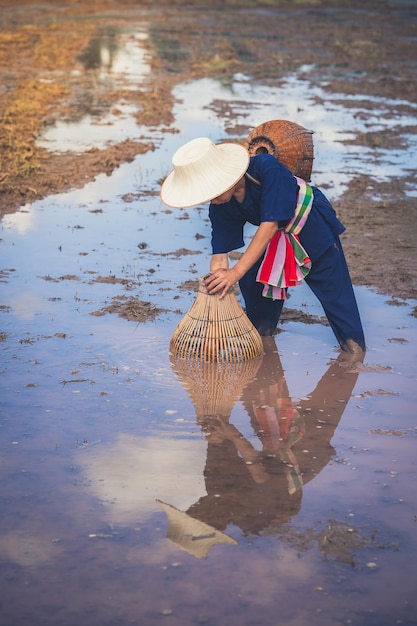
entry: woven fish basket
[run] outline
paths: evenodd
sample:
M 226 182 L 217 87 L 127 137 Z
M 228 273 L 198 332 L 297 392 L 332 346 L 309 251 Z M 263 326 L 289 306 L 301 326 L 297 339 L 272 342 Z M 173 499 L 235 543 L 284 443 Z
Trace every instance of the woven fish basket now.
M 199 290 L 194 302 L 187 313 L 175 329 L 170 342 L 170 349 L 171 353 L 185 359 L 199 360 L 211 362 L 224 362 L 231 363 L 243 361 L 257 357 L 264 353 L 262 340 L 258 332 L 248 318 L 237 300 L 235 294 L 230 290 L 222 300 L 217 294 L 209 295 L 204 283 L 204 278 L 199 279 Z
M 314 157 L 314 149 L 312 136 L 313 132 L 296 123 L 285 120 L 270 120 L 256 127 L 249 135 L 246 141 L 246 146 L 251 156 L 262 153 L 272 154 L 295 175 L 308 182 L 311 180 L 312 169 Z

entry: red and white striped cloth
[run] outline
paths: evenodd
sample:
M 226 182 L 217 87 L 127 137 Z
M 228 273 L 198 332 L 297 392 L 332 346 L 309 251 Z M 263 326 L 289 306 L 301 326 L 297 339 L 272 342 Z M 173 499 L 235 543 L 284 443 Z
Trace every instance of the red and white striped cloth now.
M 264 257 L 257 274 L 257 281 L 265 284 L 263 296 L 275 300 L 279 299 L 283 300 L 287 299 L 287 288 L 299 285 L 311 269 L 311 261 L 299 240 L 298 235 L 306 223 L 313 201 L 313 192 L 311 186 L 301 179 L 296 177 L 299 190 L 295 214 L 284 230 L 279 230 L 270 241 L 266 249 Z

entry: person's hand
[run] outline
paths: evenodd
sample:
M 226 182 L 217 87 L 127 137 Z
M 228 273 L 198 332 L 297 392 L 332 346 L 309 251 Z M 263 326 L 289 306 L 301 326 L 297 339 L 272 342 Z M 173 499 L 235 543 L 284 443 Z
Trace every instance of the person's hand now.
M 226 439 L 232 440 L 232 439 L 240 436 L 240 434 L 235 427 L 228 422 L 228 418 L 220 415 L 211 417 L 205 421 L 202 429 L 206 436 L 209 443 L 222 443 Z
M 219 268 L 210 273 L 205 279 L 205 285 L 210 295 L 218 293 L 220 294 L 220 299 L 222 299 L 233 285 L 238 281 L 239 277 L 234 268 L 229 269 Z

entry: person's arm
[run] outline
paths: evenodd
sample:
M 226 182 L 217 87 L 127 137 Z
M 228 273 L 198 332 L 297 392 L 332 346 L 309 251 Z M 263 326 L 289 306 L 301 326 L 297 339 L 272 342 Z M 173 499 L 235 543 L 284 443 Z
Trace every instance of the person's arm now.
M 259 226 L 247 249 L 237 263 L 230 270 L 228 267 L 227 255 L 219 254 L 213 255 L 210 267 L 210 273 L 205 282 L 209 294 L 214 294 L 220 292 L 220 298 L 223 298 L 231 287 L 246 274 L 246 273 L 261 256 L 264 252 L 269 242 L 278 230 L 278 226 L 277 222 L 262 222 Z
M 262 463 L 262 456 L 252 444 L 246 439 L 242 435 L 236 427 L 228 422 L 227 419 L 220 417 L 211 421 L 209 433 L 211 435 L 207 440 L 209 445 L 218 443 L 226 439 L 233 443 L 242 460 L 244 461 L 251 476 L 254 482 L 260 484 L 267 482 L 271 478 Z
M 228 269 L 229 266 L 228 261 L 228 255 L 226 254 L 213 254 L 211 259 L 210 266 L 210 272 L 213 273 L 217 270 L 220 269 Z

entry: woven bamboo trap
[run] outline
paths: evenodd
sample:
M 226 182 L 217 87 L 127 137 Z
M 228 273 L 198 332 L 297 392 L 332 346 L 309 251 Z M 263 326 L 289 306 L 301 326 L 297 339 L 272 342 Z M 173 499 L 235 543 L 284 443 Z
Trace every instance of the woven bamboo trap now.
M 312 140 L 313 131 L 309 130 L 298 124 L 287 120 L 270 120 L 256 127 L 249 135 L 246 141 L 246 146 L 251 156 L 262 153 L 272 154 L 295 175 L 303 179 L 308 182 L 311 178 L 314 155 L 313 138 Z
M 238 362 L 257 357 L 264 353 L 261 337 L 246 315 L 233 292 L 231 290 L 222 300 L 217 294 L 209 295 L 204 283 L 204 278 L 199 279 L 199 290 L 194 302 L 187 313 L 175 329 L 171 339 L 170 346 L 171 353 L 185 359 L 191 359 L 212 362 Z

